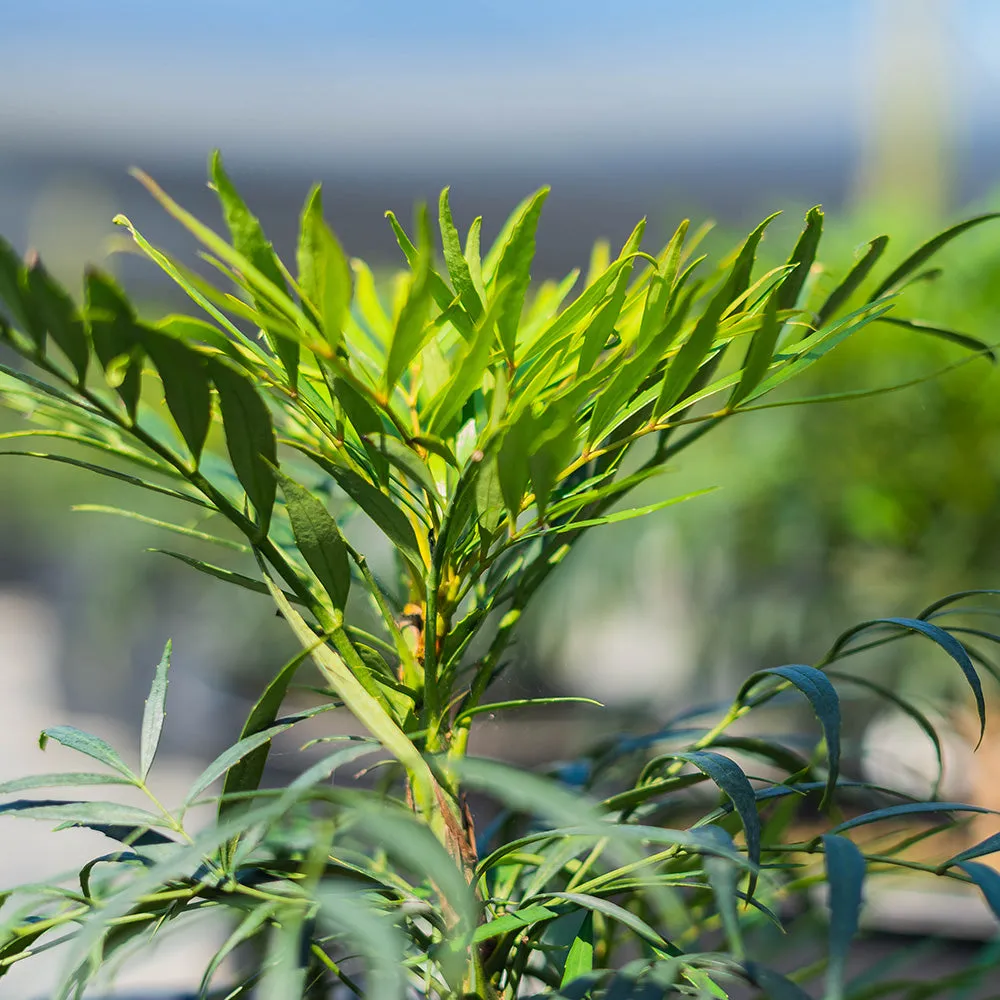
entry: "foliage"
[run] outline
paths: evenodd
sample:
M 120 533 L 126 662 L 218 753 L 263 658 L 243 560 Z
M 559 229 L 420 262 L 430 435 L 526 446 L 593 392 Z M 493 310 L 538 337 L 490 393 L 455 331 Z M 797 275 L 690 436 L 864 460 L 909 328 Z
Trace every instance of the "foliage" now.
M 887 315 L 936 250 L 988 215 L 956 226 L 918 249 L 865 293 L 884 243 L 877 240 L 816 306 L 806 308 L 824 216 L 815 208 L 785 262 L 757 276 L 753 266 L 769 217 L 713 270 L 684 222 L 658 255 L 643 251 L 641 222 L 615 257 L 598 245 L 578 294 L 578 273 L 530 292 L 530 271 L 544 188 L 520 204 L 484 255 L 479 218 L 462 241 L 443 191 L 438 209 L 442 268 L 427 210 L 418 211 L 413 238 L 388 214 L 408 268 L 381 290 L 364 262 L 349 259 L 325 221 L 318 187 L 304 206 L 295 273 L 278 258 L 215 155 L 210 169 L 230 238 L 206 228 L 140 172 L 147 190 L 201 243 L 203 259 L 226 280 L 222 289 L 150 244 L 127 218 L 119 217 L 144 253 L 182 287 L 204 314 L 145 321 L 106 274 L 88 272 L 81 307 L 44 270 L 0 243 L 2 338 L 30 367 L 3 367 L 2 400 L 37 424 L 34 434 L 90 449 L 94 456 L 9 449 L 3 453 L 69 464 L 168 498 L 189 516 L 156 527 L 225 550 L 218 564 L 172 549 L 164 553 L 227 583 L 269 597 L 302 648 L 268 683 L 235 744 L 209 765 L 177 808 L 163 807 L 146 784 L 163 727 L 170 656 L 168 643 L 146 704 L 137 766 L 98 738 L 63 725 L 41 734 L 96 761 L 100 770 L 26 778 L 0 787 L 7 796 L 59 787 L 127 786 L 149 796 L 146 808 L 87 798 L 13 798 L 0 806 L 10 816 L 98 830 L 119 844 L 67 882 L 10 890 L 0 923 L 0 969 L 59 947 L 66 972 L 59 996 L 80 995 L 104 966 L 183 920 L 214 912 L 229 917 L 232 933 L 203 977 L 201 996 L 324 997 L 335 983 L 362 994 L 625 996 L 647 992 L 721 996 L 738 979 L 779 998 L 803 995 L 799 986 L 762 963 L 757 938 L 792 899 L 824 877 L 831 883 L 827 996 L 846 996 L 845 964 L 867 876 L 897 865 L 977 883 L 998 910 L 997 875 L 974 859 L 993 850 L 992 841 L 936 865 L 911 860 L 912 830 L 864 850 L 845 834 L 902 817 L 943 814 L 948 824 L 971 810 L 957 803 L 917 802 L 843 776 L 839 684 L 867 685 L 907 711 L 938 745 L 926 717 L 868 678 L 840 670 L 842 659 L 912 636 L 928 640 L 956 664 L 986 722 L 979 671 L 990 664 L 967 640 L 994 641 L 992 633 L 955 624 L 963 594 L 908 618 L 873 619 L 843 635 L 817 666 L 791 665 L 753 673 L 721 716 L 684 715 L 652 734 L 607 742 L 585 758 L 536 775 L 468 755 L 469 733 L 480 714 L 532 707 L 532 701 L 489 702 L 491 686 L 508 664 L 519 619 L 554 570 L 589 531 L 691 498 L 688 494 L 623 508 L 628 493 L 730 416 L 776 405 L 771 395 L 858 331 Z M 341 706 L 366 728 L 365 738 L 325 736 L 299 776 L 283 788 L 261 787 L 269 745 L 277 734 Z M 746 731 L 746 716 L 785 694 L 804 697 L 823 735 L 815 750 Z M 397 558 L 393 572 L 377 573 L 347 523 L 357 510 L 382 534 Z M 288 686 L 309 659 L 323 680 L 315 707 L 282 716 Z M 265 948 L 236 983 L 216 983 L 222 959 L 249 944 Z M 476 835 L 466 794 L 494 801 L 494 820 Z M 799 817 L 817 809 L 831 817 L 819 834 L 800 837 Z M 185 818 L 193 805 L 212 803 L 217 820 L 198 831 Z M 329 780 L 360 759 L 374 783 Z M 360 609 L 375 613 L 379 634 L 357 627 Z M 211 517 L 237 531 L 239 541 L 209 525 Z M 971 358 L 987 348 L 966 338 Z M 941 333 L 910 323 L 913 335 Z

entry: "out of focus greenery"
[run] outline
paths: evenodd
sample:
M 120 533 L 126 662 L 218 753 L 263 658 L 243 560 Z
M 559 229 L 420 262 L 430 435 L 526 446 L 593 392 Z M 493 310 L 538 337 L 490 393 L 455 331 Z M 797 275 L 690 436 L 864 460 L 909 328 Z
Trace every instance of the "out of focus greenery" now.
M 957 364 L 951 371 L 895 392 L 811 406 L 752 413 L 717 430 L 711 448 L 692 452 L 676 490 L 716 484 L 722 488 L 693 505 L 591 538 L 576 567 L 537 618 L 541 647 L 556 655 L 559 637 L 576 623 L 632 605 L 649 587 L 650 551 L 670 563 L 664 569 L 687 596 L 689 644 L 696 651 L 687 690 L 701 700 L 762 665 L 820 652 L 820 636 L 869 614 L 893 614 L 945 592 L 1000 584 L 1000 379 L 986 356 L 969 362 L 967 352 L 939 338 L 918 336 L 888 324 L 875 324 L 812 367 L 788 395 L 798 397 L 841 392 L 846 385 L 880 387 L 905 383 Z M 907 288 L 906 315 L 1000 344 L 1000 228 L 993 222 L 944 250 L 919 286 Z M 827 213 L 825 251 L 833 273 L 842 273 L 875 232 L 894 233 L 881 267 L 891 268 L 915 245 L 933 234 L 942 220 L 898 207 Z M 915 662 L 910 654 L 891 663 L 900 686 L 926 696 L 958 694 L 930 661 Z M 954 218 L 995 208 L 1000 196 L 950 214 Z M 766 261 L 768 246 L 781 246 L 788 236 L 776 225 L 761 248 Z M 834 279 L 819 272 L 811 278 L 822 286 Z M 788 211 L 791 227 L 800 213 Z

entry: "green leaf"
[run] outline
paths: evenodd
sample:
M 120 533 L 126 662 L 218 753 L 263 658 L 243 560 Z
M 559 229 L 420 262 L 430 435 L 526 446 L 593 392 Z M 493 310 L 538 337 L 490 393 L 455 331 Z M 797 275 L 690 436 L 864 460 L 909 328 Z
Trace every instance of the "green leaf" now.
M 692 764 L 710 778 L 731 800 L 743 826 L 749 860 L 756 866 L 760 864 L 761 827 L 754 790 L 743 770 L 730 758 L 712 751 L 697 751 L 673 753 L 667 756 Z M 753 895 L 753 879 L 748 894 Z
M 521 536 L 519 540 L 524 540 L 548 534 L 558 534 L 586 528 L 597 527 L 620 522 L 647 515 L 681 502 L 701 496 L 714 491 L 714 487 L 693 492 L 641 507 L 622 510 L 601 517 L 581 520 L 544 528 L 538 531 Z
M 163 386 L 166 404 L 197 466 L 206 440 L 211 419 L 211 398 L 209 378 L 204 357 L 176 337 L 147 326 L 141 330 L 142 343 L 146 352 L 158 370 Z
M 269 743 L 274 736 L 292 727 L 299 719 L 295 719 L 276 724 L 241 739 L 217 756 L 194 781 L 185 796 L 184 807 L 188 807 L 197 800 L 206 789 L 214 782 L 225 775 L 230 769 L 251 753 Z
M 28 300 L 26 282 L 26 270 L 22 260 L 6 240 L 0 237 L 0 299 L 17 326 L 30 336 L 39 350 L 44 349 L 45 339 L 45 331 L 35 314 L 32 305 Z
M 734 408 L 760 384 L 772 362 L 774 351 L 782 326 L 778 318 L 778 302 L 783 285 L 770 294 L 761 325 L 752 336 L 739 382 L 732 393 L 727 404 L 729 408 Z
M 157 751 L 165 715 L 165 705 L 172 646 L 172 642 L 168 640 L 156 669 L 149 695 L 145 703 L 141 729 L 139 778 L 145 781 Z
M 171 826 L 170 821 L 159 815 L 134 807 L 112 802 L 52 800 L 16 800 L 0 804 L 0 815 L 8 815 L 20 818 L 46 820 L 66 825 L 87 826 L 94 824 L 127 825 L 141 828 Z
M 316 185 L 309 195 L 302 213 L 298 251 L 299 284 L 304 298 L 313 309 L 325 338 L 333 349 L 340 343 L 353 294 L 353 279 L 350 264 L 336 237 L 323 218 L 321 186 Z
M 214 359 L 211 364 L 211 376 L 218 392 L 227 446 L 234 470 L 255 509 L 261 538 L 267 534 L 276 493 L 276 484 L 272 469 L 277 463 L 276 441 L 269 410 L 249 380 L 220 360 Z
M 732 278 L 717 291 L 697 321 L 693 330 L 667 368 L 660 394 L 653 407 L 653 417 L 657 418 L 670 409 L 679 401 L 712 347 L 722 314 L 732 300 Z
M 646 922 L 635 914 L 619 905 L 601 897 L 579 892 L 556 891 L 538 894 L 537 899 L 560 899 L 574 903 L 588 911 L 597 912 L 609 919 L 617 921 L 630 930 L 640 939 L 657 948 L 666 948 L 667 944 L 663 937 Z
M 742 929 L 739 922 L 737 904 L 737 883 L 741 873 L 738 867 L 724 857 L 707 855 L 702 858 L 702 863 L 711 885 L 725 934 L 729 950 L 735 959 L 740 960 L 745 956 L 745 948 L 743 942 Z M 729 834 L 718 826 L 708 825 L 700 828 L 701 834 L 713 837 L 721 847 L 735 851 L 735 846 Z M 751 874 L 751 881 L 747 897 L 748 901 L 752 896 L 756 874 L 756 869 Z
M 323 644 L 324 638 L 318 638 L 314 644 L 303 649 L 288 661 L 269 683 L 249 714 L 240 735 L 241 740 L 254 736 L 268 729 L 274 724 L 290 683 L 302 663 L 311 656 L 314 647 Z M 269 741 L 246 754 L 227 770 L 218 812 L 220 819 L 234 810 L 246 809 L 247 804 L 232 800 L 226 800 L 226 796 L 241 792 L 254 791 L 258 788 L 263 775 L 270 746 Z
M 547 697 L 518 699 L 500 702 L 479 705 L 461 712 L 455 719 L 453 724 L 457 725 L 463 720 L 485 713 L 491 713 L 516 708 L 568 703 L 593 705 L 599 707 L 604 707 L 602 703 L 587 697 L 570 696 L 568 697 Z
M 95 352 L 111 382 L 113 367 L 122 358 L 128 359 L 123 375 L 114 387 L 125 406 L 127 412 L 134 421 L 138 405 L 141 386 L 140 336 L 132 308 L 125 296 L 109 277 L 93 269 L 88 269 L 85 280 L 85 312 Z
M 439 203 L 439 224 L 445 261 L 454 290 L 470 317 L 475 321 L 479 319 L 483 310 L 483 305 L 471 272 L 468 260 L 463 253 L 459 235 L 453 220 L 449 202 L 449 188 L 445 187 L 441 193 Z
M 318 895 L 320 922 L 348 940 L 353 950 L 362 954 L 366 965 L 365 997 L 369 1000 L 402 1000 L 406 994 L 406 980 L 404 972 L 404 942 L 400 932 L 387 916 L 376 911 L 367 898 L 357 890 L 341 885 L 331 885 L 322 889 Z M 289 994 L 274 994 L 276 1000 L 278 996 L 292 998 Z
M 423 565 L 413 528 L 406 516 L 390 498 L 354 471 L 335 464 L 325 457 L 308 449 L 299 449 L 312 458 L 333 477 L 339 486 L 385 534 L 397 549 L 417 568 Z
M 981 682 L 970 657 L 965 648 L 953 635 L 938 626 L 919 618 L 890 617 L 871 620 L 857 625 L 840 636 L 827 656 L 828 661 L 836 657 L 850 639 L 864 630 L 881 625 L 887 625 L 920 634 L 933 641 L 947 653 L 960 668 L 974 695 L 980 727 L 980 743 L 985 733 L 986 717 L 985 702 Z
M 387 434 L 380 433 L 374 436 L 366 436 L 362 439 L 390 464 L 414 483 L 423 488 L 435 503 L 440 503 L 441 497 L 436 483 L 430 470 L 414 449 L 405 444 L 399 439 Z
M 342 612 L 346 604 L 351 582 L 350 567 L 346 546 L 337 524 L 323 503 L 307 490 L 279 470 L 275 471 L 285 497 L 286 508 L 298 550 L 332 601 L 334 608 Z
M 390 394 L 403 373 L 422 348 L 425 341 L 427 319 L 432 300 L 431 285 L 432 273 L 441 280 L 432 269 L 433 250 L 426 208 L 424 206 L 418 215 L 419 249 L 416 254 L 410 287 L 395 326 L 387 355 L 385 371 L 385 390 Z
M 822 671 L 807 665 L 785 665 L 760 671 L 750 676 L 744 684 L 737 697 L 737 704 L 742 704 L 753 687 L 761 681 L 769 677 L 778 677 L 792 684 L 807 698 L 822 728 L 826 743 L 829 766 L 829 773 L 821 808 L 825 808 L 832 800 L 839 776 L 841 715 L 839 697 L 834 687 Z
M 138 478 L 122 472 L 66 456 L 44 453 L 20 451 L 0 451 L 1 456 L 16 456 L 36 458 L 66 464 L 114 479 L 177 499 L 183 500 L 203 508 L 210 508 L 209 504 L 194 495 L 185 493 Z
M 634 266 L 630 262 L 625 266 L 620 268 L 607 298 L 589 324 L 584 334 L 578 361 L 577 374 L 578 378 L 589 372 L 597 361 L 613 332 L 622 310 L 628 288 L 628 283 Z
M 982 340 L 965 334 L 922 321 L 895 317 L 890 314 L 879 317 L 879 322 L 895 325 L 917 333 L 922 333 L 958 344 L 977 353 L 983 353 L 995 364 L 997 359 L 993 347 Z
M 829 963 L 827 971 L 826 1000 L 842 1000 L 844 993 L 844 979 L 848 954 L 858 926 L 866 867 L 865 857 L 857 846 L 847 838 L 829 834 L 822 837 L 825 854 L 826 878 L 829 890 L 830 925 L 829 938 Z
M 290 335 L 296 334 L 317 350 L 321 344 L 314 344 L 313 332 L 314 326 L 301 308 L 290 299 L 285 288 L 280 287 L 270 280 L 246 257 L 175 202 L 145 172 L 133 168 L 130 172 L 173 218 L 177 220 L 217 257 L 242 278 L 253 295 L 267 301 L 278 315 L 282 316 L 288 323 L 286 330 Z M 132 226 L 125 217 L 117 217 L 115 221 Z M 238 338 L 243 336 L 237 331 Z
M 224 170 L 219 150 L 215 150 L 210 157 L 210 174 L 221 204 L 224 218 L 235 250 L 249 261 L 266 279 L 283 292 L 287 292 L 287 286 L 272 246 L 266 237 L 258 218 L 253 215 Z M 280 359 L 292 386 L 296 385 L 298 375 L 299 345 L 297 340 L 281 335 L 271 337 L 271 344 Z M 267 317 L 274 317 L 275 311 L 266 297 L 254 296 L 255 305 Z
M 564 987 L 574 980 L 592 971 L 594 966 L 593 913 L 588 911 L 580 928 L 571 945 L 565 963 L 560 988 Z
M 560 915 L 558 911 L 536 904 L 532 904 L 507 913 L 477 927 L 473 937 L 473 942 L 478 943 L 495 938 L 534 924 L 555 919 Z
M 261 933 L 267 924 L 277 918 L 282 904 L 278 901 L 265 902 L 250 909 L 215 953 L 206 967 L 200 983 L 197 1000 L 209 1000 L 212 979 L 224 961 L 234 950 Z
M 765 230 L 780 213 L 776 212 L 764 219 L 749 236 L 741 248 L 732 269 L 730 280 L 730 303 L 740 297 L 749 288 L 757 250 Z
M 67 787 L 113 784 L 134 785 L 134 780 L 119 775 L 93 772 L 63 772 L 33 775 L 0 783 L 0 794 L 7 794 L 40 788 Z
M 480 462 L 476 471 L 474 486 L 476 510 L 481 527 L 489 534 L 495 531 L 503 520 L 505 507 L 496 455 L 490 454 Z
M 749 981 L 760 989 L 767 1000 L 811 1000 L 810 995 L 799 986 L 784 976 L 768 968 L 751 961 L 745 961 L 744 968 Z
M 830 293 L 817 313 L 816 326 L 820 329 L 848 301 L 865 279 L 882 255 L 889 241 L 889 237 L 884 235 L 870 241 L 864 254 L 853 266 L 846 276 Z
M 156 321 L 155 328 L 175 339 L 189 345 L 206 345 L 239 361 L 241 356 L 233 341 L 215 326 L 208 322 L 194 317 L 173 314 Z
M 122 517 L 201 541 L 244 553 L 252 551 L 249 546 L 237 541 L 219 537 L 184 526 L 162 521 L 128 510 L 105 505 L 93 504 L 73 505 L 70 509 L 75 512 L 89 512 L 109 514 Z
M 971 861 L 959 862 L 958 867 L 967 874 L 980 890 L 985 900 L 996 918 L 1000 920 L 1000 875 L 993 869 L 985 865 Z
M 896 291 L 906 277 L 915 271 L 951 240 L 968 230 L 983 223 L 1000 217 L 1000 213 L 987 213 L 966 220 L 944 231 L 922 245 L 912 253 L 884 279 L 870 296 L 868 300 L 870 302 Z
M 39 736 L 39 747 L 44 750 L 48 741 L 53 740 L 68 748 L 88 756 L 108 766 L 134 783 L 137 777 L 111 745 L 99 737 L 71 726 L 63 726 L 45 728 Z
M 79 311 L 68 294 L 56 283 L 36 258 L 26 271 L 27 287 L 32 298 L 33 312 L 72 364 L 80 384 L 84 381 L 89 359 L 89 346 Z
M 452 421 L 462 410 L 470 395 L 481 388 L 484 375 L 488 368 L 495 339 L 497 322 L 506 299 L 507 289 L 500 288 L 491 302 L 489 308 L 476 328 L 474 336 L 453 366 L 453 374 L 428 405 L 424 422 L 430 434 L 437 436 L 443 435 Z
M 777 288 L 777 308 L 782 311 L 796 308 L 802 290 L 813 264 L 822 234 L 824 215 L 819 205 L 809 210 L 806 216 L 805 226 L 787 262 L 795 267 Z
M 530 282 L 530 270 L 535 251 L 535 237 L 541 211 L 550 189 L 545 187 L 534 193 L 525 203 L 513 224 L 509 235 L 502 247 L 495 272 L 488 284 L 494 295 L 497 289 L 506 288 L 503 307 L 497 321 L 499 338 L 508 361 L 513 364 L 518 327 L 526 293 Z
M 998 811 L 983 807 L 957 802 L 937 802 L 908 802 L 897 805 L 874 810 L 852 818 L 839 824 L 827 832 L 831 834 L 839 834 L 851 829 L 888 819 L 893 819 L 903 816 L 930 814 L 944 812 L 964 812 L 998 816 Z
M 156 548 L 148 548 L 147 552 L 162 554 L 178 560 L 199 571 L 215 578 L 257 593 L 267 594 L 270 592 L 266 585 L 259 580 L 222 567 L 199 560 L 182 553 Z M 287 594 L 289 600 L 299 603 L 299 598 L 291 594 Z

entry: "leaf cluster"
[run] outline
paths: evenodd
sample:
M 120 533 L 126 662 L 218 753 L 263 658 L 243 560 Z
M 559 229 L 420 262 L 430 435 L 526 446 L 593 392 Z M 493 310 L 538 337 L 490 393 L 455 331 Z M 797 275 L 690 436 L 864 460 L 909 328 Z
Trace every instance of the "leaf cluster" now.
M 598 244 L 586 272 L 532 287 L 531 268 L 545 188 L 524 199 L 486 249 L 478 217 L 462 238 L 443 190 L 435 226 L 421 207 L 411 234 L 388 213 L 407 268 L 383 283 L 345 251 L 324 219 L 319 187 L 305 200 L 294 269 L 278 257 L 215 154 L 209 166 L 227 236 L 206 227 L 139 171 L 136 177 L 196 241 L 218 284 L 151 244 L 127 218 L 116 219 L 201 312 L 146 319 L 108 275 L 91 270 L 78 304 L 40 263 L 0 243 L 0 337 L 25 363 L 1 369 L 0 401 L 25 414 L 42 435 L 93 451 L 95 456 L 9 449 L 1 454 L 63 462 L 176 500 L 179 519 L 155 527 L 227 551 L 220 565 L 162 549 L 200 572 L 268 597 L 302 648 L 270 681 L 235 743 L 206 768 L 177 810 L 162 806 L 146 783 L 163 727 L 170 648 L 165 651 L 147 703 L 137 768 L 96 737 L 62 726 L 42 734 L 103 764 L 104 770 L 11 781 L 0 792 L 78 785 L 128 785 L 147 795 L 151 809 L 80 799 L 12 799 L 0 812 L 98 830 L 119 844 L 66 884 L 23 887 L 9 894 L 0 931 L 0 969 L 60 945 L 67 955 L 61 997 L 80 995 L 100 968 L 188 915 L 225 912 L 232 932 L 203 976 L 201 996 L 321 996 L 334 982 L 365 996 L 518 996 L 534 983 L 548 995 L 599 998 L 649 992 L 725 996 L 726 982 L 740 978 L 777 997 L 802 995 L 794 983 L 760 963 L 751 942 L 759 924 L 781 924 L 780 903 L 824 875 L 832 883 L 828 996 L 845 997 L 844 964 L 867 873 L 905 864 L 905 842 L 870 851 L 846 833 L 901 816 L 963 813 L 960 803 L 912 803 L 842 776 L 838 683 L 859 685 L 909 712 L 941 753 L 937 733 L 920 711 L 868 677 L 839 670 L 844 657 L 912 635 L 932 641 L 959 666 L 985 725 L 981 656 L 966 641 L 972 630 L 939 625 L 950 600 L 911 618 L 879 618 L 843 635 L 820 664 L 777 667 L 748 677 L 731 708 L 706 728 L 671 725 L 645 739 L 623 739 L 554 775 L 529 774 L 466 755 L 470 730 L 479 714 L 532 706 L 532 701 L 488 702 L 490 686 L 510 661 L 518 622 L 544 582 L 586 532 L 687 500 L 694 493 L 627 508 L 628 493 L 730 416 L 789 401 L 777 391 L 845 340 L 892 311 L 906 284 L 938 249 L 986 216 L 957 225 L 919 248 L 864 294 L 886 242 L 881 236 L 816 306 L 811 288 L 824 219 L 815 208 L 783 264 L 755 274 L 757 251 L 772 216 L 714 266 L 685 220 L 658 253 L 644 251 L 641 222 L 617 252 Z M 346 708 L 369 734 L 322 755 L 285 788 L 261 788 L 271 739 L 329 708 Z M 816 715 L 823 738 L 810 756 L 780 741 L 730 733 L 754 708 L 797 691 Z M 395 574 L 380 579 L 352 539 L 355 515 L 374 524 L 395 556 Z M 927 871 L 976 882 L 996 909 L 996 876 L 972 859 L 993 849 L 988 843 Z M 307 659 L 321 673 L 323 701 L 304 713 L 280 715 L 290 684 Z M 261 941 L 265 952 L 238 984 L 216 991 L 215 975 L 227 955 Z M 803 805 L 833 815 L 828 833 L 802 843 L 787 838 Z M 496 822 L 477 836 L 465 797 L 472 790 L 496 799 Z M 336 772 L 371 754 L 376 790 L 330 781 Z M 188 830 L 187 809 L 212 801 L 218 819 L 203 833 Z M 378 635 L 354 625 L 360 602 L 378 623 Z M 227 521 L 242 541 L 205 529 L 212 518 Z M 768 779 L 747 771 L 747 756 L 779 772 Z M 876 801 L 844 818 L 837 811 L 867 796 Z M 708 787 L 720 798 L 707 812 L 697 794 Z M 96 509 L 151 521 L 138 510 Z M 970 359 L 986 349 L 966 337 Z

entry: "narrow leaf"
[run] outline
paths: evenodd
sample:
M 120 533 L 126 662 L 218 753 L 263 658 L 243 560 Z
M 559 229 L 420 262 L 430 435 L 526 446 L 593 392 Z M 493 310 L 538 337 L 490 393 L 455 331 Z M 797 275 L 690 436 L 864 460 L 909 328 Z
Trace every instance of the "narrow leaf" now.
M 130 417 L 135 419 L 141 388 L 141 357 L 140 336 L 133 310 L 124 294 L 109 277 L 91 268 L 86 274 L 85 287 L 85 312 L 95 352 L 111 382 L 115 382 L 115 391 L 121 399 Z M 113 368 L 123 358 L 129 359 L 123 371 L 112 378 Z
M 305 300 L 309 303 L 318 319 L 320 328 L 331 347 L 335 349 L 340 342 L 353 294 L 353 282 L 350 264 L 336 237 L 323 218 L 321 187 L 317 184 L 309 195 L 302 213 L 298 253 L 299 285 Z
M 178 560 L 199 571 L 215 578 L 257 593 L 268 594 L 270 590 L 260 580 L 252 578 L 226 568 L 205 562 L 178 552 L 156 548 L 151 548 L 146 551 L 165 555 Z M 300 602 L 296 596 L 290 594 L 286 595 L 290 601 Z
M 282 472 L 275 470 L 286 500 L 286 508 L 298 549 L 337 609 L 342 612 L 346 604 L 351 582 L 349 561 L 346 547 L 338 526 L 324 504 L 311 493 Z
M 822 728 L 826 744 L 829 767 L 829 773 L 821 808 L 825 808 L 832 800 L 839 776 L 841 715 L 839 697 L 830 680 L 819 669 L 806 665 L 786 665 L 757 672 L 747 679 L 737 697 L 737 704 L 743 703 L 752 688 L 762 680 L 770 676 L 778 677 L 793 684 L 808 700 Z
M 761 325 L 753 335 L 748 350 L 739 382 L 733 391 L 727 404 L 729 408 L 734 408 L 754 390 L 761 382 L 772 362 L 774 351 L 782 326 L 778 319 L 778 311 L 779 293 L 784 286 L 782 285 L 771 294 L 764 312 Z
M 566 959 L 560 986 L 564 987 L 569 983 L 578 978 L 591 972 L 594 965 L 593 912 L 587 912 L 582 925 L 571 945 Z
M 425 336 L 425 327 L 431 302 L 432 249 L 429 224 L 425 207 L 418 216 L 419 244 L 409 290 L 395 326 L 386 359 L 385 376 L 385 390 L 390 393 L 403 373 L 422 348 Z
M 980 890 L 986 902 L 996 918 L 1000 921 L 1000 874 L 986 865 L 971 861 L 966 861 L 958 864 L 959 868 L 967 874 Z
M 705 774 L 730 798 L 743 826 L 749 859 L 756 867 L 760 862 L 761 827 L 754 790 L 743 770 L 731 759 L 719 753 L 705 750 L 670 754 L 673 758 L 685 761 L 693 765 Z M 753 881 L 748 893 L 753 895 Z
M 808 210 L 805 226 L 788 260 L 788 264 L 796 265 L 777 289 L 777 309 L 784 310 L 796 308 L 801 292 L 810 272 L 822 234 L 824 216 L 822 210 L 818 205 Z
M 148 774 L 158 747 L 165 716 L 165 703 L 171 657 L 172 643 L 168 640 L 156 669 L 149 695 L 145 703 L 141 729 L 139 776 L 144 782 Z
M 439 224 L 445 261 L 454 290 L 471 318 L 475 321 L 479 319 L 483 309 L 482 301 L 473 279 L 468 260 L 463 252 L 459 235 L 454 223 L 449 202 L 449 188 L 445 187 L 441 193 L 439 203 Z
M 510 363 L 514 363 L 514 353 L 518 327 L 526 293 L 530 282 L 530 271 L 535 252 L 535 236 L 542 207 L 549 193 L 549 188 L 542 188 L 529 198 L 514 224 L 508 238 L 503 246 L 490 286 L 491 290 L 507 287 L 503 307 L 497 322 L 500 342 Z
M 241 741 L 270 728 L 274 724 L 290 683 L 300 666 L 312 654 L 314 646 L 322 644 L 325 640 L 321 638 L 303 649 L 288 661 L 269 683 L 249 714 L 240 735 Z M 226 775 L 219 807 L 220 819 L 235 809 L 245 809 L 247 804 L 225 799 L 228 794 L 257 790 L 263 774 L 270 746 L 268 741 L 246 754 L 229 768 Z
M 0 451 L 0 455 L 37 458 L 66 464 L 114 479 L 177 499 L 183 500 L 203 508 L 210 508 L 209 504 L 194 495 L 182 492 L 141 479 L 119 471 L 66 456 L 44 453 L 17 451 Z
M 818 312 L 816 322 L 818 328 L 824 326 L 849 299 L 863 282 L 882 255 L 889 241 L 889 237 L 882 235 L 871 241 L 862 257 L 856 262 L 846 276 L 830 293 Z
M 920 267 L 940 249 L 957 236 L 970 229 L 992 219 L 1000 218 L 1000 213 L 987 213 L 966 220 L 944 231 L 922 245 L 912 253 L 883 280 L 869 297 L 869 301 L 873 301 L 896 290 L 905 278 Z
M 28 290 L 32 298 L 33 312 L 72 364 L 80 383 L 84 382 L 89 358 L 89 348 L 83 323 L 76 306 L 70 297 L 55 281 L 36 258 L 26 272 Z
M 210 159 L 210 174 L 221 204 L 225 221 L 235 250 L 249 261 L 258 272 L 276 288 L 287 294 L 287 287 L 271 243 L 267 239 L 258 218 L 253 215 L 224 170 L 220 153 L 216 149 Z M 296 385 L 298 373 L 299 342 L 295 339 L 280 335 L 271 337 L 271 344 L 280 359 L 292 386 Z M 267 299 L 260 296 L 254 296 L 255 305 L 266 317 L 275 316 L 275 311 Z M 271 327 L 266 321 L 263 326 Z
M 992 346 L 981 340 L 972 336 L 918 320 L 906 319 L 889 314 L 879 318 L 879 322 L 895 325 L 917 333 L 925 334 L 955 343 L 968 349 L 988 356 L 992 363 L 996 363 L 997 359 Z
M 218 391 L 227 445 L 233 468 L 257 514 L 258 526 L 262 537 L 267 534 L 276 493 L 276 482 L 271 468 L 277 464 L 276 442 L 270 412 L 250 381 L 227 364 L 217 359 L 211 363 L 211 376 Z
M 844 993 L 844 980 L 849 949 L 858 927 L 866 865 L 864 856 L 856 845 L 846 838 L 829 834 L 822 837 L 825 853 L 826 878 L 829 890 L 830 925 L 829 936 L 829 959 L 826 996 L 827 1000 L 842 1000 Z
M 211 418 L 211 402 L 209 378 L 204 357 L 175 337 L 152 328 L 142 328 L 141 335 L 144 348 L 158 370 L 163 386 L 167 406 L 197 466 L 207 436 Z
M 44 729 L 39 738 L 39 747 L 44 750 L 48 741 L 53 740 L 68 748 L 86 755 L 110 767 L 131 781 L 135 782 L 136 776 L 110 744 L 99 737 L 71 726 L 57 726 Z
M 67 787 L 75 787 L 95 785 L 115 784 L 134 785 L 134 780 L 116 774 L 89 772 L 63 772 L 33 775 L 0 783 L 0 794 L 7 794 L 40 788 Z

